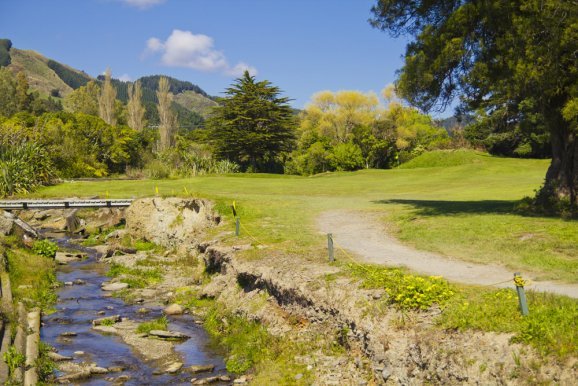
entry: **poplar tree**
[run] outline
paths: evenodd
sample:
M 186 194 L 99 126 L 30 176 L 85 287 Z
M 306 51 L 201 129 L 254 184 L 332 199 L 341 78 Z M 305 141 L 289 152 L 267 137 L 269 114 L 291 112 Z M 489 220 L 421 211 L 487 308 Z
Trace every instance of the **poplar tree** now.
M 158 101 L 159 127 L 159 132 L 160 136 L 159 143 L 159 151 L 163 151 L 174 145 L 177 122 L 176 116 L 171 107 L 173 98 L 173 96 L 170 92 L 170 86 L 168 78 L 164 77 L 160 77 L 157 93 L 156 93 Z
M 142 97 L 142 93 L 140 81 L 137 81 L 134 85 L 131 83 L 128 84 L 128 102 L 127 106 L 128 120 L 128 125 L 132 128 L 137 131 L 142 131 L 144 127 L 144 121 L 145 109 L 141 101 Z
M 100 118 L 104 120 L 108 124 L 112 126 L 116 126 L 116 111 L 115 107 L 116 101 L 116 89 L 112 86 L 111 77 L 111 71 L 108 67 L 105 73 L 105 80 L 99 96 L 99 114 Z

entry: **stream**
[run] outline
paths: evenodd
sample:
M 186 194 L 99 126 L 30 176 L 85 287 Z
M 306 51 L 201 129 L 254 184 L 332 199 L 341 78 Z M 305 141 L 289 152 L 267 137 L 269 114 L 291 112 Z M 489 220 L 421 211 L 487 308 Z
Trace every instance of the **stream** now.
M 162 315 L 162 309 L 158 306 L 147 306 L 150 312 L 144 314 L 137 312 L 143 305 L 130 305 L 102 290 L 101 284 L 110 279 L 105 276 L 108 266 L 97 261 L 97 251 L 70 243 L 67 238 L 55 240 L 61 249 L 77 251 L 88 254 L 88 259 L 57 266 L 57 279 L 61 282 L 75 282 L 84 284 L 64 285 L 57 290 L 58 300 L 55 312 L 42 318 L 41 340 L 56 348 L 59 354 L 73 357 L 75 362 L 94 362 L 97 366 L 106 368 L 117 367 L 120 371 L 99 375 L 94 375 L 87 379 L 73 382 L 74 384 L 91 385 L 170 385 L 191 384 L 191 378 L 203 378 L 227 375 L 223 359 L 217 352 L 210 347 L 210 340 L 203 328 L 196 324 L 191 315 L 168 316 L 169 322 L 168 330 L 186 334 L 190 339 L 175 344 L 175 351 L 180 355 L 184 369 L 193 365 L 215 365 L 213 373 L 194 374 L 184 371 L 174 374 L 165 374 L 163 368 L 155 367 L 155 363 L 142 358 L 117 336 L 92 330 L 92 320 L 113 315 L 119 315 L 137 322 L 147 321 L 158 318 Z M 62 336 L 63 333 L 75 333 L 75 336 Z M 216 382 L 211 384 L 222 385 L 231 383 Z M 57 370 L 56 376 L 64 375 Z

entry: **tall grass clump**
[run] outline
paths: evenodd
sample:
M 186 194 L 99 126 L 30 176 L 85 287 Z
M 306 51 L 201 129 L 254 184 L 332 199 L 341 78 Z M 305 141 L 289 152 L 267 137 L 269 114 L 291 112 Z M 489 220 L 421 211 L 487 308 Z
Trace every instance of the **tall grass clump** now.
M 48 185 L 54 177 L 54 171 L 52 163 L 48 154 L 44 148 L 37 144 L 29 142 L 19 142 L 12 144 L 0 138 L 0 197 L 4 197 L 16 194 L 25 194 L 30 192 L 42 185 Z

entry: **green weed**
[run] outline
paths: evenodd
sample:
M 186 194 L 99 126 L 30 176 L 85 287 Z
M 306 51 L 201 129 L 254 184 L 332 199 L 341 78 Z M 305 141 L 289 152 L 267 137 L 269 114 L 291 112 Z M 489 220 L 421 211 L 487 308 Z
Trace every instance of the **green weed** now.
M 131 268 L 118 264 L 112 264 L 106 275 L 110 277 L 121 277 L 121 281 L 127 283 L 132 288 L 143 288 L 157 283 L 161 281 L 163 276 L 161 270 L 158 268 L 142 269 L 144 268 Z
M 136 331 L 138 333 L 142 333 L 147 334 L 151 332 L 149 331 L 156 330 L 167 330 L 168 326 L 168 319 L 164 316 L 160 317 L 160 318 L 146 322 L 140 323 L 137 328 Z
M 33 243 L 32 249 L 36 254 L 47 257 L 51 258 L 55 257 L 58 248 L 57 244 L 47 239 L 38 240 Z

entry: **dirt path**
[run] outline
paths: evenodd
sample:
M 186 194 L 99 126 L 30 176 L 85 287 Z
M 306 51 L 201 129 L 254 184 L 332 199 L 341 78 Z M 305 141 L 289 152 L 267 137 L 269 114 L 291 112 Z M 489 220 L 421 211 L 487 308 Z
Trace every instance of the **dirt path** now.
M 444 277 L 450 281 L 483 285 L 494 285 L 498 287 L 512 287 L 513 270 L 494 264 L 483 265 L 451 259 L 434 253 L 420 251 L 404 245 L 386 233 L 384 228 L 375 217 L 365 213 L 350 211 L 330 211 L 322 214 L 317 220 L 318 229 L 324 233 L 332 233 L 335 243 L 339 246 L 357 255 L 367 262 L 392 266 L 405 266 L 413 271 L 424 274 Z M 578 299 L 578 285 L 543 281 L 532 281 L 528 289 L 566 295 Z

